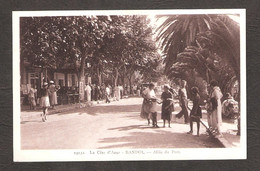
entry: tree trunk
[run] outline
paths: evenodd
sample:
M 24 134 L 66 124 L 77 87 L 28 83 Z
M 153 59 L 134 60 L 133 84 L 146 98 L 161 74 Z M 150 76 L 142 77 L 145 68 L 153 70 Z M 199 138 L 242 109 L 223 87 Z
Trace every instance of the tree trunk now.
M 78 79 L 79 83 L 79 100 L 82 101 L 84 100 L 84 93 L 85 77 L 85 62 L 86 56 L 84 56 L 83 58 L 82 56 L 81 63 L 79 73 L 79 81 Z
M 133 73 L 130 73 L 130 76 L 128 77 L 130 89 L 130 94 L 133 94 L 132 89 L 132 80 L 131 80 Z
M 102 82 L 102 76 L 100 70 L 100 69 L 101 68 L 97 67 L 97 73 L 98 81 L 98 85 L 101 86 Z
M 115 88 L 117 86 L 118 82 L 119 73 L 119 69 L 117 68 L 115 68 L 115 73 L 114 86 Z

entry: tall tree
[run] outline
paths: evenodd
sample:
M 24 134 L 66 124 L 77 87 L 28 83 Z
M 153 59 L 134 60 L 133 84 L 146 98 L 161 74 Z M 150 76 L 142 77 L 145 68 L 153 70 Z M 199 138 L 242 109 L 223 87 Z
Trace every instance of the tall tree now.
M 38 65 L 46 68 L 50 68 L 54 69 L 59 68 L 65 65 L 73 66 L 73 68 L 77 71 L 79 80 L 84 84 L 85 72 L 86 61 L 87 57 L 92 56 L 95 50 L 98 49 L 98 44 L 102 39 L 103 35 L 104 37 L 105 32 L 109 30 L 106 23 L 108 22 L 107 17 L 103 16 L 99 17 L 91 16 L 73 16 L 69 17 L 29 17 L 21 18 L 21 55 L 27 57 L 31 61 L 33 65 Z M 84 90 L 80 95 L 82 100 L 84 96 Z
M 174 15 L 172 16 L 157 16 L 166 18 L 164 22 L 157 30 L 159 33 L 157 39 L 160 40 L 163 51 L 166 55 L 165 61 L 166 65 L 165 71 L 168 72 L 174 63 L 177 58 L 177 54 L 183 52 L 187 46 L 200 46 L 196 40 L 196 36 L 200 33 L 201 34 L 200 39 L 208 40 L 214 39 L 215 47 L 218 49 L 217 54 L 222 57 L 227 59 L 233 67 L 238 76 L 239 64 L 239 28 L 237 24 L 226 15 Z M 207 42 L 209 44 L 211 43 Z

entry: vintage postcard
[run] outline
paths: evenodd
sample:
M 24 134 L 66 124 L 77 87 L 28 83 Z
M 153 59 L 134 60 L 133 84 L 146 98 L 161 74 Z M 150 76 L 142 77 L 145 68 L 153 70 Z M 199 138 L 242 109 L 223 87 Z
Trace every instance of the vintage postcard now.
M 192 10 L 121 10 L 69 11 L 13 11 L 13 133 L 14 162 L 32 161 L 105 161 L 146 160 L 192 160 L 247 159 L 246 124 L 246 34 L 245 9 L 196 9 Z

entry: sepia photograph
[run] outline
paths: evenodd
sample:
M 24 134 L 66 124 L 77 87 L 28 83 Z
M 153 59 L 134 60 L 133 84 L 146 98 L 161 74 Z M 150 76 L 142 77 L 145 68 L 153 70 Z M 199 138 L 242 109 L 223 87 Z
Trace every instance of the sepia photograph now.
M 246 72 L 245 9 L 208 9 L 206 10 L 136 10 L 64 11 L 13 11 L 13 79 L 14 161 L 97 161 L 130 160 L 188 160 L 211 159 L 246 159 Z

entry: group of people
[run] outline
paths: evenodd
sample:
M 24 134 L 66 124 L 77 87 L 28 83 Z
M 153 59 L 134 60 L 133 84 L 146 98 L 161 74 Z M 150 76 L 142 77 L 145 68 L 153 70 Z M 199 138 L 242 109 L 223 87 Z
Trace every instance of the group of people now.
M 144 98 L 142 107 L 141 112 L 141 118 L 144 118 L 148 120 L 148 125 L 150 125 L 150 118 L 152 121 L 152 126 L 157 128 L 159 127 L 157 123 L 157 111 L 156 109 L 157 103 L 162 103 L 162 113 L 161 113 L 164 125 L 162 126 L 165 127 L 165 125 L 166 120 L 168 121 L 168 125 L 170 128 L 170 122 L 172 114 L 172 112 L 174 109 L 173 93 L 170 91 L 170 87 L 169 85 L 165 85 L 164 87 L 164 91 L 161 96 L 161 100 L 160 100 L 156 97 L 155 90 L 154 92 L 155 85 L 151 83 L 148 88 L 145 89 L 142 93 L 142 97 Z
M 190 124 L 190 130 L 188 134 L 193 134 L 193 122 L 197 122 L 197 136 L 199 136 L 200 122 L 201 117 L 202 119 L 202 114 L 200 93 L 198 87 L 191 87 L 191 99 L 193 104 L 192 109 L 189 108 L 187 95 L 186 84 L 187 84 L 185 80 L 182 80 L 179 88 L 178 93 L 168 85 L 169 84 L 164 85 L 164 91 L 161 95 L 161 99 L 158 99 L 154 91 L 155 85 L 151 83 L 142 93 L 142 97 L 144 98 L 140 116 L 148 120 L 148 126 L 150 123 L 150 118 L 152 121 L 152 126 L 158 129 L 157 120 L 157 113 L 156 108 L 157 104 L 162 103 L 161 116 L 162 121 L 163 119 L 163 128 L 167 120 L 169 128 L 170 126 L 172 115 L 173 110 L 174 112 L 174 97 L 178 95 L 179 99 L 179 103 L 181 110 L 176 116 L 176 118 L 181 118 L 183 115 L 185 124 Z M 210 83 L 210 88 L 208 98 L 206 105 L 207 112 L 208 118 L 208 124 L 210 131 L 214 132 L 218 136 L 222 136 L 221 132 L 222 114 L 222 108 L 221 99 L 223 96 L 221 91 L 217 84 L 218 84 L 214 79 Z
M 141 88 L 140 86 L 135 85 L 131 86 L 125 85 L 126 86 L 119 85 L 113 86 L 102 84 L 101 86 L 94 84 L 86 84 L 85 87 L 85 100 L 89 102 L 90 101 L 96 101 L 105 100 L 106 103 L 110 103 L 110 99 L 113 98 L 114 98 L 118 101 L 123 98 L 124 95 L 131 95 L 129 94 L 140 96 Z
M 105 100 L 106 103 L 110 103 L 110 98 L 113 97 L 118 101 L 123 98 L 123 87 L 119 85 L 115 86 L 116 87 L 112 87 L 109 85 L 105 86 L 105 84 L 103 84 L 100 86 L 93 84 L 86 84 L 85 87 L 85 100 L 88 102 L 92 101 L 96 101 Z
M 41 114 L 42 120 L 44 123 L 47 119 L 47 117 L 46 117 L 48 110 L 49 107 L 51 107 L 54 109 L 57 104 L 57 91 L 59 90 L 59 86 L 55 86 L 54 81 L 50 81 L 49 84 L 46 82 L 43 83 L 43 86 L 41 90 L 40 88 L 39 96 L 40 94 L 39 101 L 41 108 L 42 106 L 43 113 Z M 33 109 L 35 109 L 36 105 L 36 94 L 37 90 L 35 87 L 31 87 L 31 88 L 29 92 L 29 98 L 30 104 Z

